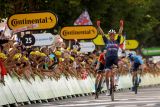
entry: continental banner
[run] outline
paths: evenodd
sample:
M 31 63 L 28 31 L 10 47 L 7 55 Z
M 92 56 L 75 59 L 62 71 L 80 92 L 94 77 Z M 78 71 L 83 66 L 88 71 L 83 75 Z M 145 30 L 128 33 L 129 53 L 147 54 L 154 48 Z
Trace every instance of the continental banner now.
M 96 37 L 97 35 L 97 29 L 93 26 L 71 26 L 67 27 L 63 27 L 61 30 L 60 34 L 62 38 L 67 40 L 78 39 L 92 39 Z
M 35 30 L 46 29 L 50 29 L 54 27 L 57 23 L 58 18 L 57 17 L 54 13 L 48 12 L 42 12 L 38 13 L 34 12 L 34 13 L 19 14 L 15 14 L 9 17 L 9 18 L 7 22 L 8 25 L 10 29 L 15 30 L 13 31 L 17 30 L 15 29 L 28 28 L 28 26 L 32 26 L 28 29 L 25 30 Z M 31 27 L 34 25 L 36 25 L 36 27 Z

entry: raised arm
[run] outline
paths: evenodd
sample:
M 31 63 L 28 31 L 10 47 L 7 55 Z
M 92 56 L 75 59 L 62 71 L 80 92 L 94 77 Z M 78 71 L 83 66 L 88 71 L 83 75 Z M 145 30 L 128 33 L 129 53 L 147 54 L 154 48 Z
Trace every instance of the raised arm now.
M 100 21 L 98 19 L 97 24 L 97 26 L 99 31 L 102 36 L 106 36 L 105 35 L 100 25 Z
M 124 20 L 120 20 L 120 28 L 118 33 L 120 37 L 122 35 L 124 22 L 122 21 Z
M 97 21 L 97 26 L 99 31 L 102 36 L 105 43 L 106 44 L 108 40 L 105 36 L 105 35 L 101 27 L 100 26 L 100 21 Z
M 118 37 L 117 40 L 119 44 L 120 42 L 123 30 L 123 24 L 124 26 L 123 20 L 120 20 L 120 28 L 118 33 Z

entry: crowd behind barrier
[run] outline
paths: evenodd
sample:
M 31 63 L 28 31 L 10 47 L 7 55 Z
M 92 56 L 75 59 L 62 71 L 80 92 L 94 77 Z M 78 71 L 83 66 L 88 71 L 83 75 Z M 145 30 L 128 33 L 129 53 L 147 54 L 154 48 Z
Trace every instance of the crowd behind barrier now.
M 58 44 L 58 46 L 53 45 L 49 47 L 48 46 L 44 47 L 26 47 L 20 43 L 16 43 L 12 41 L 8 41 L 7 43 L 0 45 L 0 56 L 1 76 L 1 82 L 5 82 L 3 80 L 4 75 L 8 74 L 7 73 L 11 75 L 16 75 L 20 80 L 22 77 L 29 80 L 30 77 L 34 78 L 34 75 L 38 75 L 42 78 L 41 79 L 45 78 L 45 76 L 52 77 L 57 80 L 62 76 L 60 75 L 64 75 L 66 78 L 70 76 L 75 77 L 78 79 L 85 79 L 88 74 L 93 74 L 94 76 L 96 75 L 95 68 L 95 63 L 97 60 L 99 55 L 99 51 L 95 51 L 91 53 L 85 54 L 78 51 L 80 49 L 73 49 L 67 48 L 63 42 L 61 43 L 55 43 L 56 45 Z M 154 73 L 152 74 L 157 74 L 160 72 L 158 72 L 160 68 L 160 62 L 154 63 L 148 62 L 144 60 L 145 63 L 143 67 L 145 72 Z M 128 73 L 130 66 L 129 60 L 126 58 L 120 58 L 119 64 L 120 70 L 120 74 L 124 75 Z

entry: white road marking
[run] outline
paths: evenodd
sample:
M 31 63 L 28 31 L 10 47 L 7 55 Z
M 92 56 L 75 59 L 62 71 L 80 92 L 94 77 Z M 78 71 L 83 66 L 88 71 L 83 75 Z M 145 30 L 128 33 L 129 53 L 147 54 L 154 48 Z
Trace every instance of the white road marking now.
M 127 101 L 123 102 L 102 102 L 96 103 L 92 102 L 94 103 L 82 104 L 72 104 L 58 105 L 55 106 L 59 107 L 70 107 L 83 106 L 90 106 L 103 105 L 116 104 L 132 104 L 130 105 L 135 104 L 136 105 L 137 104 L 150 103 L 156 103 L 160 101 L 158 100 L 154 101 L 129 101 L 125 102 Z
M 139 107 L 136 105 L 122 105 L 120 106 L 113 106 L 116 107 Z
M 146 106 L 153 107 L 157 104 L 156 103 L 153 103 L 149 104 L 144 105 Z

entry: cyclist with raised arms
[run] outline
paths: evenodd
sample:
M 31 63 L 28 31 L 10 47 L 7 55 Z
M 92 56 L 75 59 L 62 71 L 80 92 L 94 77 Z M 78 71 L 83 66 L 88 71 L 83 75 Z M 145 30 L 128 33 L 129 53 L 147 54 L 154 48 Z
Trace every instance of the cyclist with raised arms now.
M 110 78 L 112 71 L 111 73 L 111 69 L 112 65 L 117 65 L 118 67 L 118 50 L 120 45 L 120 41 L 122 36 L 120 35 L 122 35 L 123 27 L 123 20 L 121 20 L 120 23 L 120 28 L 118 34 L 118 38 L 119 39 L 115 40 L 116 31 L 112 29 L 110 31 L 109 29 L 108 36 L 109 34 L 109 39 L 107 38 L 106 37 L 103 31 L 100 26 L 100 21 L 97 21 L 97 24 L 99 32 L 101 33 L 105 44 L 105 47 L 107 51 L 105 58 L 106 56 L 105 60 L 106 59 L 105 67 L 106 75 L 106 83 L 108 90 L 109 88 L 109 76 Z

